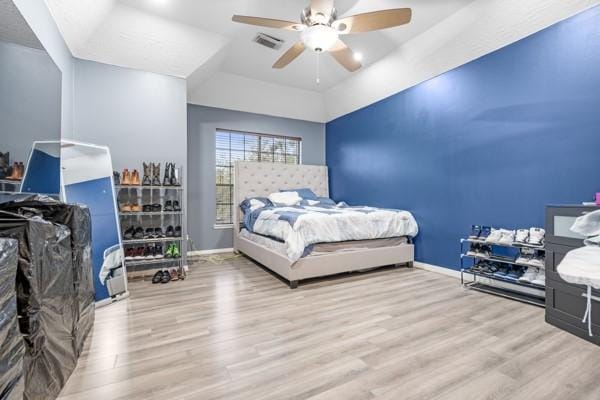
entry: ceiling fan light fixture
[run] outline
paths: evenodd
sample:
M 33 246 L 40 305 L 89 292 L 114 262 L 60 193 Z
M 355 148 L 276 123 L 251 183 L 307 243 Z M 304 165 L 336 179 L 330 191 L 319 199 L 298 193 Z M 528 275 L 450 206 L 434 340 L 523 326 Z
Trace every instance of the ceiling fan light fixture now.
M 305 46 L 310 49 L 317 52 L 324 52 L 330 50 L 336 43 L 339 37 L 339 32 L 329 26 L 323 25 L 313 25 L 301 32 L 301 39 Z

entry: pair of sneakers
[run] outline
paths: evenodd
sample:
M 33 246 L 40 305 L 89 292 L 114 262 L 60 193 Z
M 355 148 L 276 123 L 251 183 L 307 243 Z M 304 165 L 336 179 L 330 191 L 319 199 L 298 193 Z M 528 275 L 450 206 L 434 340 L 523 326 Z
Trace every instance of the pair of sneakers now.
M 545 264 L 545 256 L 540 253 L 535 251 L 534 249 L 522 248 L 519 255 L 516 260 L 518 264 L 536 267 L 543 268 Z
M 485 239 L 487 243 L 494 243 L 501 244 L 512 245 L 514 241 L 516 233 L 514 230 L 498 229 L 492 228 L 490 233 L 486 239 Z
M 165 258 L 180 258 L 181 254 L 178 245 L 174 243 L 171 243 L 167 248 L 166 252 L 165 253 Z
M 487 258 L 491 256 L 492 252 L 492 250 L 490 246 L 478 243 L 471 243 L 469 250 L 467 251 L 467 255 L 473 257 Z
M 528 229 L 521 229 L 517 230 L 516 236 L 514 242 L 518 244 L 528 244 L 536 246 L 541 246 L 544 244 L 545 234 L 545 230 L 542 228 L 532 227 Z
M 545 286 L 545 270 L 540 268 L 531 266 L 532 267 L 528 267 L 524 273 L 519 279 L 520 282 L 536 284 L 536 285 Z

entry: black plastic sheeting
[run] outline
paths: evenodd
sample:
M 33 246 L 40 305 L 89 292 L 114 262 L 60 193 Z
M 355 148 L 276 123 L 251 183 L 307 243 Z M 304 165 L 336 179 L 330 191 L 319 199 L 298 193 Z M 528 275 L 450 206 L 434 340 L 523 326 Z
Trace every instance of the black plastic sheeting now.
M 23 369 L 24 343 L 18 327 L 17 308 L 17 298 L 15 285 L 18 259 L 18 241 L 9 239 L 0 239 L 0 400 L 22 400 L 24 389 Z
M 25 382 L 24 400 L 44 400 L 56 398 L 75 367 L 86 337 L 92 328 L 94 317 L 94 293 L 92 275 L 91 246 L 91 219 L 89 211 L 86 207 L 65 204 L 44 196 L 28 196 L 4 203 L 0 203 L 0 237 L 10 237 L 19 240 L 19 258 L 17 274 L 17 305 L 21 333 L 25 339 L 26 349 L 24 360 Z

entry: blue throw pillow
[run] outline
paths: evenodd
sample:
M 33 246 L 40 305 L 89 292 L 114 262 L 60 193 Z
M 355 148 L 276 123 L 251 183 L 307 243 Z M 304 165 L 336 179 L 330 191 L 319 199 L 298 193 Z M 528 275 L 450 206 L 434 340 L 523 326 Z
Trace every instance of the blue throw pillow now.
M 299 197 L 300 197 L 305 200 L 316 200 L 319 198 L 318 197 L 311 189 L 307 188 L 300 188 L 298 189 L 283 189 L 279 191 L 282 192 L 297 192 Z

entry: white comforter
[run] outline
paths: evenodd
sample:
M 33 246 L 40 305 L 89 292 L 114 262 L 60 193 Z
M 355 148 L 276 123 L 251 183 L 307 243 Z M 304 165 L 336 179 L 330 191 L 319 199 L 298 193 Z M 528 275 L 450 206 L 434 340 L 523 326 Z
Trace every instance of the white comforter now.
M 418 225 L 410 212 L 398 210 L 380 209 L 369 207 L 349 207 L 345 206 L 325 207 L 304 206 L 305 207 L 269 207 L 253 211 L 255 217 L 251 229 L 255 233 L 276 238 L 285 242 L 288 256 L 291 260 L 295 261 L 302 257 L 306 247 L 318 243 L 387 238 L 405 236 L 415 237 L 418 233 Z

